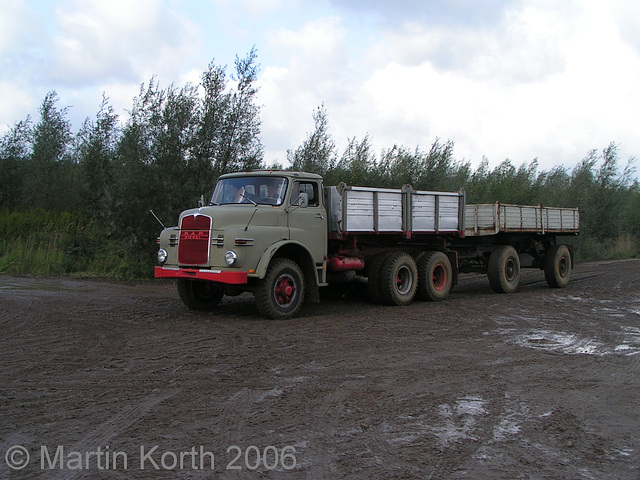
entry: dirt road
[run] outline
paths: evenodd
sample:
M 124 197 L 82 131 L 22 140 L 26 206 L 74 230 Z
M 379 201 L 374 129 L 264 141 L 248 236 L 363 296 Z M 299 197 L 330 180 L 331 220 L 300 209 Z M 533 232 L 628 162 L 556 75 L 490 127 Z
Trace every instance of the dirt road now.
M 405 308 L 380 307 L 355 297 L 330 300 L 306 308 L 300 317 L 290 321 L 260 320 L 250 296 L 225 299 L 216 313 L 195 313 L 184 309 L 171 282 L 128 285 L 91 281 L 0 277 L 0 478 L 93 479 L 99 478 L 429 479 L 640 479 L 640 260 L 579 264 L 567 289 L 549 290 L 540 271 L 525 271 L 520 290 L 516 295 L 493 295 L 485 276 L 465 276 L 445 303 L 415 303 Z

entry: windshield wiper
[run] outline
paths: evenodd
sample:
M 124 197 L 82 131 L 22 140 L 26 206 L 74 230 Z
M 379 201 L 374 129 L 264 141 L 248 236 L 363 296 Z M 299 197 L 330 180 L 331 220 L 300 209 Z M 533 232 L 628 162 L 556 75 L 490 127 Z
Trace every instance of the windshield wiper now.
M 252 203 L 253 205 L 257 207 L 258 204 L 254 201 L 246 196 L 245 195 L 244 193 L 239 194 L 248 201 Z

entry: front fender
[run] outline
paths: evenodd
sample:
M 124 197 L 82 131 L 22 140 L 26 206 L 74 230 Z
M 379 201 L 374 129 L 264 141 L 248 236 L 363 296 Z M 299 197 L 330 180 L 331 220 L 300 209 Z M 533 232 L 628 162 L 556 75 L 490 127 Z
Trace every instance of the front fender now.
M 308 262 L 312 259 L 311 252 L 300 242 L 289 240 L 282 240 L 273 244 L 265 250 L 255 270 L 255 274 L 251 275 L 260 278 L 264 278 L 271 260 L 276 254 L 280 250 L 284 247 L 289 247 L 293 246 L 297 251 L 303 251 L 307 258 L 302 259 L 304 263 L 299 266 L 305 270 Z

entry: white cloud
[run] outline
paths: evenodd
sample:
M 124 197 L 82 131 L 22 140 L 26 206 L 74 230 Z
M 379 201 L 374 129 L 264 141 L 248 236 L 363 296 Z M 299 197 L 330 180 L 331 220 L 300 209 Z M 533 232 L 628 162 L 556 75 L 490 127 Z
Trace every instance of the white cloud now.
M 370 63 L 378 66 L 393 63 L 417 66 L 428 62 L 441 71 L 453 71 L 479 81 L 497 81 L 501 83 L 517 83 L 537 81 L 546 76 L 561 72 L 564 67 L 563 39 L 573 34 L 574 26 L 566 20 L 576 15 L 576 6 L 568 1 L 563 7 L 539 5 L 528 2 L 519 2 L 516 7 L 505 10 L 501 22 L 482 28 L 451 27 L 444 25 L 432 26 L 427 23 L 407 22 L 382 36 L 369 54 Z
M 7 0 L 0 1 L 0 9 L 3 13 L 0 16 L 0 53 L 4 55 L 8 54 L 10 48 L 15 44 L 25 23 L 23 20 L 25 16 L 24 12 L 26 8 L 24 2 Z
M 621 37 L 640 55 L 640 30 L 637 23 L 640 21 L 640 3 L 633 0 L 611 0 L 616 23 L 617 23 Z
M 0 110 L 0 135 L 5 133 L 19 121 L 26 119 L 27 115 L 25 111 L 35 113 L 39 104 L 32 96 L 28 88 L 21 88 L 12 83 L 4 81 L 0 81 L 0 104 L 2 107 Z
M 227 14 L 235 15 L 233 14 L 240 11 L 245 15 L 250 15 L 254 17 L 260 17 L 277 9 L 282 7 L 282 0 L 211 0 L 211 3 L 218 9 Z
M 184 65 L 197 57 L 200 42 L 196 28 L 188 19 L 167 8 L 160 0 L 111 0 L 107 2 L 96 0 L 89 1 L 69 0 L 56 8 L 58 34 L 53 38 L 53 59 L 50 66 L 53 78 L 59 83 L 70 85 L 80 85 L 108 79 L 129 82 L 155 74 L 176 78 Z
M 24 50 L 30 50 L 43 28 L 39 21 L 28 21 L 28 17 L 32 13 L 27 5 L 23 1 L 1 0 L 0 5 L 0 64 L 0 126 L 0 134 L 4 134 L 17 122 L 25 119 L 28 112 L 33 112 L 36 108 L 38 103 L 31 96 L 29 82 L 33 77 L 29 69 L 34 63 L 31 59 L 20 54 Z
M 447 28 L 463 27 L 474 28 L 490 25 L 500 20 L 503 10 L 516 0 L 485 0 L 481 1 L 455 0 L 397 0 L 392 2 L 364 0 L 330 0 L 336 7 L 354 15 L 369 17 L 373 16 L 381 24 L 392 28 L 407 21 L 413 21 L 428 25 L 443 25 Z
M 259 98 L 262 105 L 262 131 L 267 151 L 266 163 L 285 162 L 287 149 L 297 147 L 304 140 L 306 133 L 313 130 L 312 111 L 322 103 L 327 105 L 330 117 L 333 113 L 330 107 L 348 103 L 353 87 L 352 75 L 347 54 L 346 41 L 346 30 L 338 18 L 322 18 L 304 25 L 298 30 L 279 29 L 271 34 L 269 48 L 277 63 L 284 63 L 286 67 L 271 66 L 264 69 L 259 82 L 260 91 Z
M 96 0 L 66 0 L 55 3 L 35 6 L 31 3 L 4 1 L 0 25 L 0 80 L 5 84 L 0 121 L 2 131 L 28 114 L 37 117 L 37 108 L 48 91 L 57 90 L 61 108 L 70 105 L 69 118 L 76 130 L 86 117 L 93 117 L 98 110 L 103 92 L 109 97 L 119 115 L 124 119 L 141 84 L 155 75 L 163 88 L 174 82 L 180 86 L 185 79 L 193 80 L 194 65 L 201 64 L 203 70 L 207 63 L 200 60 L 202 48 L 201 30 L 181 11 L 177 12 L 160 0 L 111 0 L 107 2 Z
M 340 22 L 311 23 L 296 31 L 282 32 L 277 45 L 290 60 L 285 68 L 267 72 L 263 75 L 265 94 L 265 138 L 271 138 L 273 118 L 278 117 L 280 142 L 288 138 L 297 146 L 304 137 L 301 124 L 308 133 L 312 128 L 311 109 L 323 101 L 327 105 L 331 131 L 340 146 L 351 136 L 361 137 L 369 133 L 376 148 L 387 148 L 395 144 L 427 148 L 436 137 L 454 140 L 456 157 L 470 159 L 477 164 L 485 154 L 494 165 L 508 157 L 518 164 L 538 157 L 543 168 L 551 168 L 558 162 L 576 164 L 591 148 L 602 148 L 612 141 L 621 143 L 623 157 L 626 145 L 637 145 L 634 123 L 629 122 L 638 112 L 640 101 L 636 86 L 640 78 L 638 57 L 620 38 L 610 7 L 599 2 L 563 2 L 531 0 L 520 2 L 505 11 L 501 22 L 488 28 L 451 30 L 415 23 L 405 23 L 401 30 L 383 34 L 360 64 L 345 55 L 348 36 Z M 366 72 L 365 64 L 374 71 L 367 77 L 355 77 L 355 71 Z M 329 40 L 322 32 L 331 32 Z

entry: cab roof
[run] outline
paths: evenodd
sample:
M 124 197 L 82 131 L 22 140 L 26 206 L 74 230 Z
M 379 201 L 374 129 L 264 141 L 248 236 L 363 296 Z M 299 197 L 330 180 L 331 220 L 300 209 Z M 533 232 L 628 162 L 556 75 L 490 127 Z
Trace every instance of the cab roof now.
M 273 176 L 282 176 L 292 178 L 296 178 L 315 179 L 322 180 L 322 177 L 320 175 L 311 173 L 294 171 L 276 170 L 255 170 L 257 171 L 237 172 L 224 174 L 219 177 L 221 179 L 242 177 L 245 176 L 262 176 L 266 177 Z

